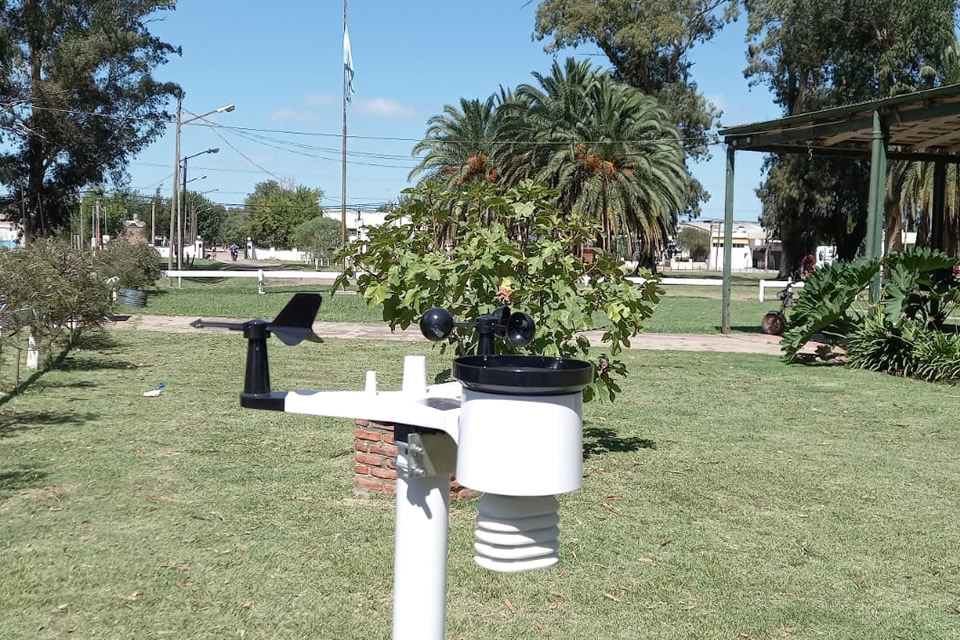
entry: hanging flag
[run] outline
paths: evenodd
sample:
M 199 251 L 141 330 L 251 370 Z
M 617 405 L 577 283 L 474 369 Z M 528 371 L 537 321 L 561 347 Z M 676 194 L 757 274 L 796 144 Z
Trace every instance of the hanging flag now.
M 343 44 L 344 54 L 344 70 L 345 94 L 347 102 L 351 102 L 351 99 L 354 92 L 353 82 L 354 74 L 354 67 L 348 31 L 345 24 L 344 33 L 344 40 Z

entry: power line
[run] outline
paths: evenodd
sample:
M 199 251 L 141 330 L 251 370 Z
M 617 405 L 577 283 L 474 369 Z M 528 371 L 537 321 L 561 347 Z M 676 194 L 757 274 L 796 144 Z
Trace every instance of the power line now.
M 294 149 L 290 149 L 263 141 L 247 137 L 244 133 L 234 132 L 233 133 L 251 141 L 256 143 L 292 154 L 333 162 L 341 162 L 343 159 L 328 157 Z M 353 161 L 347 161 L 350 165 L 369 166 L 385 168 L 398 168 L 408 170 L 412 170 L 415 165 L 395 165 Z
M 266 169 L 251 159 L 238 149 L 228 140 L 215 129 L 213 131 L 223 142 L 251 164 L 270 176 L 279 181 L 283 179 Z
M 169 125 L 176 122 L 171 119 L 165 119 L 156 117 L 130 116 L 118 114 L 110 114 L 49 107 L 36 106 L 31 104 L 30 106 L 31 110 L 49 111 L 54 112 L 66 113 L 72 115 L 79 115 L 137 121 L 152 121 L 150 122 L 162 121 Z
M 454 144 L 524 145 L 539 146 L 547 146 L 568 145 L 576 143 L 587 144 L 647 144 L 657 142 L 670 142 L 701 141 L 701 137 L 669 137 L 633 140 L 534 141 L 530 140 L 449 140 L 434 138 L 421 138 L 378 136 L 371 136 L 351 134 L 347 138 L 366 140 L 387 141 L 418 142 L 434 142 Z M 209 123 L 190 123 L 184 126 L 193 125 L 220 128 L 228 130 L 267 133 L 274 133 L 312 137 L 329 137 L 342 138 L 342 133 L 315 132 L 234 126 Z M 723 145 L 722 141 L 712 142 L 706 141 L 704 145 L 711 146 Z
M 563 145 L 579 142 L 583 144 L 633 144 L 659 142 L 671 142 L 702 141 L 701 137 L 668 137 L 656 139 L 634 140 L 550 141 L 510 140 L 448 140 L 433 138 L 421 138 L 386 136 L 376 136 L 349 134 L 348 138 L 379 141 L 424 142 L 447 144 L 477 144 L 506 145 L 513 144 L 537 146 L 548 146 Z M 183 126 L 197 126 L 237 131 L 284 134 L 311 137 L 321 137 L 342 138 L 342 133 L 318 132 L 223 125 L 202 118 L 198 121 L 188 123 Z M 97 117 L 141 121 L 163 121 L 167 124 L 174 124 L 174 120 L 163 120 L 162 118 L 101 113 L 51 107 L 43 107 L 31 105 L 31 109 Z M 719 141 L 713 142 L 705 141 L 704 146 L 719 146 L 725 144 Z M 186 113 L 194 114 L 185 108 Z

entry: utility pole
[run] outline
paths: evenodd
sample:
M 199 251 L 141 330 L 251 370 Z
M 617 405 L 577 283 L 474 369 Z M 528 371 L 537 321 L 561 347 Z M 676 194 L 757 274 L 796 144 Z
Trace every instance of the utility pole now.
M 173 186 L 171 204 L 168 261 L 168 271 L 173 269 L 173 257 L 175 233 L 175 222 L 179 216 L 179 193 L 178 195 L 179 181 L 180 149 L 180 131 L 182 115 L 182 98 L 178 99 L 177 116 L 175 132 L 175 158 L 173 180 Z
M 100 213 L 100 196 L 98 195 L 95 201 L 94 220 L 95 218 L 94 252 L 101 250 L 101 244 Z
M 20 186 L 21 201 L 21 209 L 22 213 L 21 224 L 22 246 L 26 247 L 28 245 L 30 233 L 29 232 L 29 220 L 26 208 L 26 201 L 22 185 Z
M 79 207 L 79 223 L 78 227 L 79 231 L 79 240 L 78 238 L 79 247 L 78 247 L 81 252 L 84 248 L 83 235 L 84 222 L 83 217 L 83 205 L 81 199 Z
M 345 37 L 344 41 L 345 53 L 343 75 L 342 126 L 342 173 L 341 196 L 341 227 L 342 245 L 344 248 L 347 242 L 346 219 L 346 205 L 347 137 L 347 108 L 349 85 L 349 75 L 352 71 L 347 64 L 348 45 L 347 26 L 347 0 L 344 0 L 344 12 L 343 16 Z M 346 257 L 345 255 L 341 266 L 343 274 L 346 270 Z M 349 60 L 352 68 L 352 53 Z
M 151 205 L 151 236 L 149 244 L 151 245 L 155 245 L 156 233 L 155 228 L 156 206 L 156 200 L 154 199 Z
M 183 220 L 178 219 L 178 226 L 180 227 L 179 236 L 180 234 L 179 245 L 181 252 L 184 245 L 184 232 L 189 230 L 187 223 L 187 209 L 188 205 L 187 196 L 187 176 L 188 162 L 189 156 L 183 159 L 183 170 L 181 196 L 182 200 L 182 210 Z M 178 257 L 178 269 L 182 268 L 182 258 Z

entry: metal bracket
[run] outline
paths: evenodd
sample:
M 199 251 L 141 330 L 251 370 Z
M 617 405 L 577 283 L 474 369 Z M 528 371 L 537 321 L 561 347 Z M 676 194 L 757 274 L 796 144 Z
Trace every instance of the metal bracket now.
M 411 478 L 418 478 L 435 475 L 455 473 L 456 467 L 457 445 L 449 435 L 443 432 L 411 432 L 408 436 L 406 441 L 397 441 L 398 452 L 397 463 L 397 471 Z

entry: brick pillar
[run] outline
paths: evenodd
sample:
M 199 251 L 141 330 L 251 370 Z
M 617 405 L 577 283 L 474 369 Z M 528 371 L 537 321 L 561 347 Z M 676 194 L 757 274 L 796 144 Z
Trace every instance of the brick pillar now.
M 397 449 L 394 439 L 394 425 L 357 419 L 355 423 L 355 473 L 354 484 L 359 491 L 375 493 L 394 493 L 396 489 L 396 461 Z M 457 483 L 454 476 L 451 480 L 450 496 L 452 500 L 461 500 L 478 496 L 479 492 L 468 489 Z
M 362 491 L 395 493 L 397 448 L 394 442 L 394 426 L 390 424 L 375 423 L 364 420 L 355 420 L 355 486 Z

